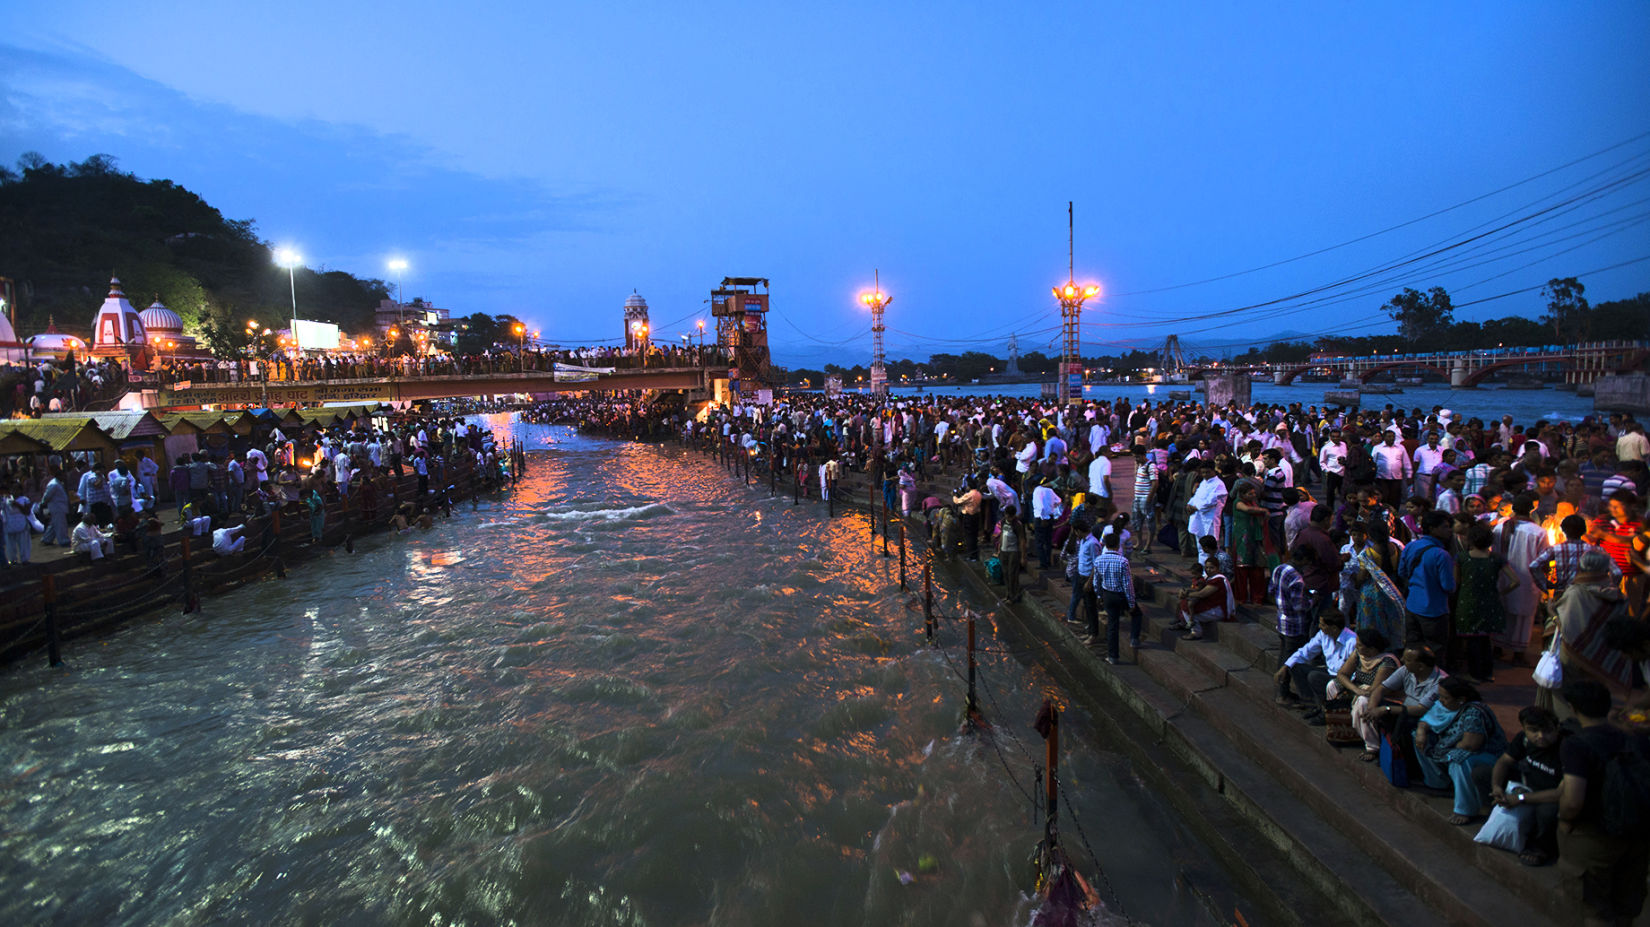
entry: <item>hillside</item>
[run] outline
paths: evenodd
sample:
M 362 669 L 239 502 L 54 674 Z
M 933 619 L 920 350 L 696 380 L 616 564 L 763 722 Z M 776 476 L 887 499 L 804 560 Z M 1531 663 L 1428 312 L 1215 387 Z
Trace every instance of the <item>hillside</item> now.
M 291 308 L 287 270 L 274 264 L 272 246 L 258 238 L 253 221 L 228 219 L 198 195 L 169 180 L 144 180 L 117 170 L 113 158 L 100 154 L 78 163 L 54 165 L 35 155 L 24 155 L 16 171 L 0 168 L 0 275 L 15 280 L 17 329 L 24 334 L 42 330 L 52 317 L 60 329 L 85 336 L 111 276 L 119 277 L 131 301 L 141 309 L 157 297 L 185 320 L 186 330 L 224 353 L 242 346 L 247 318 L 283 328 Z M 302 317 L 337 322 L 348 334 L 369 329 L 377 302 L 389 294 L 382 280 L 357 278 L 342 271 L 317 272 L 300 268 L 296 277 Z

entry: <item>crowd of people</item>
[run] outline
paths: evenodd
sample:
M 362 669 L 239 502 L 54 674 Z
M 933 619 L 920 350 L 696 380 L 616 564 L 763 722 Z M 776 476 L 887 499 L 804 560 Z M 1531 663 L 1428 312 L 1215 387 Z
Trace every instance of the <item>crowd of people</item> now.
M 1647 446 L 1643 425 L 1624 415 L 1570 422 L 1482 421 L 1442 409 L 1337 411 L 1293 406 L 1217 407 L 1188 402 L 1091 402 L 1074 411 L 1033 399 L 923 396 L 908 400 L 792 394 L 769 405 L 712 406 L 699 416 L 619 398 L 545 411 L 631 438 L 666 429 L 692 445 L 734 448 L 795 481 L 798 494 L 829 494 L 845 472 L 863 473 L 888 508 L 926 519 L 936 554 L 975 560 L 993 554 L 1009 599 L 1019 596 L 1023 569 L 1070 580 L 1068 616 L 1098 646 L 1103 615 L 1105 659 L 1119 661 L 1126 615 L 1131 649 L 1138 648 L 1142 620 L 1131 563 L 1154 545 L 1166 547 L 1198 568 L 1175 607 L 1186 638 L 1198 640 L 1244 612 L 1275 622 L 1278 643 L 1277 701 L 1400 779 L 1411 777 L 1452 797 L 1453 823 L 1479 822 L 1490 808 L 1517 816 L 1520 860 L 1534 866 L 1565 856 L 1578 867 L 1588 909 L 1603 922 L 1625 922 L 1642 907 L 1650 833 L 1650 751 L 1645 742 L 1650 666 L 1650 535 L 1643 518 Z M 1482 697 L 1498 675 L 1550 653 L 1563 675 L 1518 714 L 1519 728 L 1509 736 Z M 1617 832 L 1611 818 L 1632 807 L 1604 794 L 1619 761 L 1646 801 L 1632 837 Z
M 85 455 L 58 457 L 43 471 L 9 470 L 0 489 L 4 507 L 5 566 L 32 562 L 34 542 L 94 561 L 126 552 L 156 560 L 166 522 L 212 540 L 214 550 L 223 555 L 241 553 L 246 539 L 246 525 L 279 511 L 308 519 L 312 542 L 323 540 L 329 506 L 341 504 L 365 525 L 429 526 L 434 513 L 450 513 L 454 477 L 462 470 L 483 492 L 504 486 L 514 465 L 488 428 L 457 418 L 431 415 L 308 427 L 289 435 L 277 426 L 227 447 L 180 454 L 165 471 L 142 449 L 106 464 Z M 401 489 L 403 477 L 415 474 L 418 488 L 410 494 Z
M 554 371 L 557 365 L 598 369 L 632 369 L 646 366 L 681 367 L 727 364 L 725 350 L 714 346 L 648 345 L 632 348 L 609 346 L 562 348 L 499 346 L 478 354 L 438 350 L 422 354 L 408 353 L 392 356 L 361 352 L 332 352 L 293 358 L 281 354 L 269 358 L 169 359 L 155 366 L 151 373 L 158 384 L 166 385 L 181 382 L 316 381 L 433 376 L 463 376 Z
M 46 412 L 71 412 L 88 408 L 95 402 L 111 398 L 124 390 L 128 381 L 128 370 L 117 360 L 76 361 L 72 357 L 66 360 L 40 359 L 26 363 L 0 363 L 0 418 L 39 417 Z

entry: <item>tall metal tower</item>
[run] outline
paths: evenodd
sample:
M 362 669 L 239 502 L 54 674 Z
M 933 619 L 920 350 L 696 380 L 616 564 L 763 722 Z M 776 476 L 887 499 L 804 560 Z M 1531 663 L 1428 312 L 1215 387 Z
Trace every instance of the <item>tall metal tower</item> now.
M 872 310 L 872 321 L 873 345 L 871 373 L 871 388 L 873 395 L 887 395 L 886 369 L 885 365 L 883 313 L 887 305 L 891 303 L 892 297 L 880 291 L 880 271 L 875 269 L 875 283 L 873 291 L 861 294 L 861 301 Z
M 1005 373 L 1009 376 L 1019 376 L 1023 375 L 1019 365 L 1019 351 L 1017 341 L 1017 333 L 1012 333 L 1007 345 L 1008 361 Z
M 1072 202 L 1068 200 L 1068 282 L 1063 286 L 1053 287 L 1053 293 L 1061 305 L 1063 345 L 1059 379 L 1059 395 L 1062 401 L 1073 404 L 1082 402 L 1083 374 L 1080 357 L 1080 320 L 1082 308 L 1086 299 L 1099 293 L 1101 288 L 1095 285 L 1077 286 L 1074 277 L 1074 215 Z
M 1160 353 L 1159 368 L 1164 374 L 1179 373 L 1186 367 L 1182 348 L 1177 335 L 1172 334 L 1167 337 L 1164 345 Z

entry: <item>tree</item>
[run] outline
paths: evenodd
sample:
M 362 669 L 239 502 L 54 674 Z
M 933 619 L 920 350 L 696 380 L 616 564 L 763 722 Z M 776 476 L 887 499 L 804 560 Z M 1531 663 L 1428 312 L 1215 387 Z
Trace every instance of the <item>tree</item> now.
M 1413 344 L 1418 344 L 1441 333 L 1453 323 L 1453 308 L 1447 292 L 1441 287 L 1434 287 L 1425 294 L 1406 287 L 1382 308 L 1399 326 L 1399 335 Z
M 1555 339 L 1560 343 L 1581 341 L 1588 327 L 1588 302 L 1584 295 L 1585 287 L 1574 277 L 1550 279 L 1541 291 L 1547 302 L 1547 313 L 1541 321 L 1552 326 Z

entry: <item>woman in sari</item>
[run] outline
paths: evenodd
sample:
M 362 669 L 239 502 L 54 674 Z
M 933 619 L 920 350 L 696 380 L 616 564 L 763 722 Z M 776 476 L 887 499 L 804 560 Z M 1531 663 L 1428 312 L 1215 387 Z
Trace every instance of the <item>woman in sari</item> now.
M 1390 640 L 1402 640 L 1404 636 L 1404 596 L 1394 579 L 1403 546 L 1390 538 L 1385 519 L 1376 518 L 1366 521 L 1367 543 L 1354 554 L 1358 569 L 1353 581 L 1357 591 L 1356 623 L 1359 629 L 1374 628 Z
M 1186 640 L 1197 640 L 1205 637 L 1205 624 L 1234 619 L 1236 612 L 1236 604 L 1229 579 L 1222 573 L 1219 558 L 1211 556 L 1204 562 L 1204 576 L 1181 594 L 1177 608 L 1177 621 Z
M 1352 699 L 1352 708 L 1347 720 L 1348 728 L 1354 732 L 1351 739 L 1340 733 L 1337 719 L 1326 712 L 1329 722 L 1329 739 L 1336 742 L 1349 742 L 1353 739 L 1362 739 L 1365 748 L 1360 759 L 1366 763 L 1379 760 L 1381 735 L 1369 713 L 1370 698 L 1399 666 L 1397 658 L 1387 650 L 1391 641 L 1381 632 L 1373 628 L 1362 628 L 1357 631 L 1358 642 L 1352 657 L 1343 663 L 1332 685 L 1331 700 Z
M 1476 688 L 1460 677 L 1447 677 L 1440 684 L 1438 699 L 1422 718 L 1417 727 L 1414 744 L 1425 782 L 1432 789 L 1453 790 L 1454 804 L 1448 823 L 1459 825 L 1469 823 L 1478 817 L 1483 808 L 1485 796 L 1474 777 L 1474 766 L 1492 766 L 1506 747 L 1506 737 L 1492 710 L 1483 703 Z

